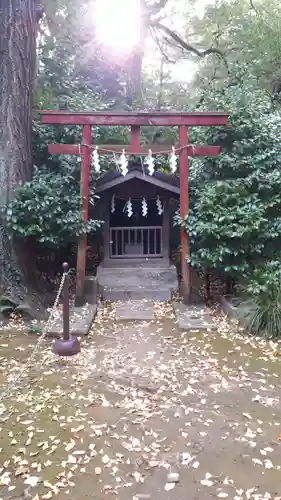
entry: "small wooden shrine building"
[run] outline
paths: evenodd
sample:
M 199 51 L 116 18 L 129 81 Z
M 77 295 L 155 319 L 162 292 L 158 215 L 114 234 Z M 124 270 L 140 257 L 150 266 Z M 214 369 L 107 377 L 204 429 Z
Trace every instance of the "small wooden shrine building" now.
M 170 232 L 175 205 L 170 202 L 174 199 L 179 199 L 180 191 L 179 180 L 177 176 L 159 172 L 149 175 L 147 169 L 139 164 L 134 164 L 129 167 L 129 172 L 124 176 L 117 171 L 107 173 L 97 181 L 96 192 L 101 198 L 96 207 L 101 209 L 104 222 L 103 230 L 104 254 L 103 267 L 109 267 L 118 266 L 122 261 L 122 265 L 136 263 L 141 265 L 143 261 L 151 260 L 151 265 L 155 264 L 169 267 Z

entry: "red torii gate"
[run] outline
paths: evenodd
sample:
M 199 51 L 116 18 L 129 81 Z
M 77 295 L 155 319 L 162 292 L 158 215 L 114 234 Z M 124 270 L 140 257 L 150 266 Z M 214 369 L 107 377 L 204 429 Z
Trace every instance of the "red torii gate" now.
M 82 143 L 77 145 L 69 144 L 50 144 L 47 151 L 51 154 L 81 155 L 81 170 L 80 185 L 82 216 L 84 221 L 88 221 L 89 184 L 91 159 L 91 152 L 96 147 L 92 143 L 91 126 L 125 126 L 131 128 L 130 145 L 98 145 L 101 150 L 105 149 L 121 153 L 124 148 L 128 154 L 141 155 L 147 155 L 150 149 L 155 156 L 159 152 L 169 155 L 174 147 L 179 150 L 180 194 L 180 212 L 181 222 L 187 217 L 189 204 L 188 181 L 188 156 L 217 156 L 220 151 L 220 146 L 194 146 L 188 143 L 188 127 L 197 126 L 222 126 L 228 124 L 228 114 L 220 112 L 114 112 L 73 112 L 53 110 L 41 111 L 41 124 L 71 125 L 82 125 Z M 140 139 L 141 126 L 161 126 L 178 127 L 179 141 L 177 145 L 150 145 L 141 146 Z M 84 291 L 86 263 L 87 235 L 83 235 L 80 239 L 78 247 L 77 262 L 76 305 L 82 305 L 84 301 Z M 185 300 L 188 301 L 190 290 L 190 277 L 187 262 L 189 251 L 188 235 L 181 224 L 181 273 L 182 279 L 181 292 Z

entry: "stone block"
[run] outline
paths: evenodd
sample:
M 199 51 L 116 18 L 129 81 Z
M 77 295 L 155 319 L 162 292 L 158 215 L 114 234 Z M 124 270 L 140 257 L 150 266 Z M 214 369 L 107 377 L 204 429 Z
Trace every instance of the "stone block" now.
M 176 316 L 176 320 L 179 328 L 183 330 L 201 330 L 216 329 L 216 326 L 206 307 L 204 306 L 188 306 L 181 303 L 176 303 L 174 306 L 174 311 Z
M 116 321 L 150 321 L 154 319 L 154 306 L 153 301 L 146 300 L 130 300 L 125 303 L 119 304 L 116 305 L 116 309 L 115 316 Z
M 81 307 L 75 307 L 71 308 L 70 313 L 70 335 L 75 336 L 84 336 L 88 335 L 88 334 L 97 311 L 97 305 L 86 304 Z M 63 328 L 62 315 L 60 318 L 56 318 L 50 326 L 48 332 L 48 336 L 57 337 L 61 337 L 63 332 Z
M 85 279 L 85 292 L 84 290 L 85 295 L 85 299 L 86 303 L 93 304 L 97 304 L 98 286 L 97 277 L 91 276 L 86 276 Z

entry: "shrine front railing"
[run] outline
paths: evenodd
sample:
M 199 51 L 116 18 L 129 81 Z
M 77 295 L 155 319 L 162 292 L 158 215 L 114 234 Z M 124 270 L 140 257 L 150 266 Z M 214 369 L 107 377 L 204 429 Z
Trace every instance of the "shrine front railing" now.
M 142 227 L 138 226 L 136 227 L 114 227 L 110 228 L 110 258 L 121 258 L 162 257 L 163 253 L 162 236 L 162 226 L 144 226 Z

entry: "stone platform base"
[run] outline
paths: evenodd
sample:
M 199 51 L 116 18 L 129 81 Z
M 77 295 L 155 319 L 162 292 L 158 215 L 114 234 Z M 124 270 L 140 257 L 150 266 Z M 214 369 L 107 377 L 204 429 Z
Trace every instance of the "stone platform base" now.
M 86 304 L 82 307 L 75 307 L 71 308 L 70 313 L 70 335 L 75 336 L 84 336 L 88 335 L 88 334 L 97 311 L 97 305 Z M 62 336 L 63 331 L 62 318 L 58 318 L 51 324 L 48 332 L 48 336 L 58 338 Z
M 149 265 L 134 267 L 112 267 L 110 268 L 99 266 L 97 273 L 98 286 L 103 300 L 121 301 L 149 299 L 156 301 L 168 301 L 172 299 L 172 294 L 178 290 L 178 283 L 176 270 L 175 266 L 163 267 L 158 267 L 155 262 L 155 268 L 151 262 Z

